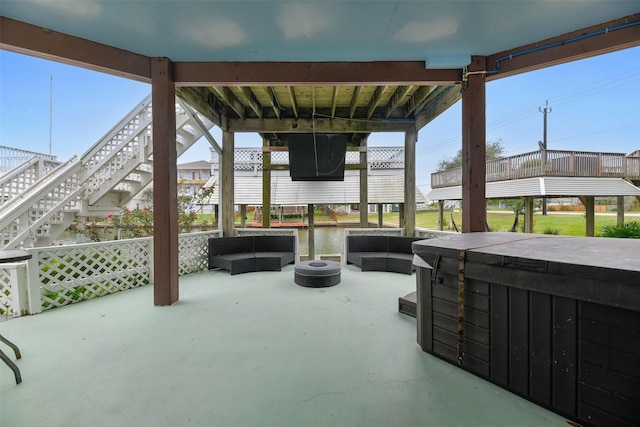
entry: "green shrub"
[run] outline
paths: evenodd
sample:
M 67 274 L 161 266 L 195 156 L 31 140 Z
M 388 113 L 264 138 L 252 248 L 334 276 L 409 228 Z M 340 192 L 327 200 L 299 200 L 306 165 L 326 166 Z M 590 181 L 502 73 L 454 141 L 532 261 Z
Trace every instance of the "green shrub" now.
M 607 225 L 602 227 L 601 232 L 601 237 L 628 238 L 640 238 L 640 222 L 636 221 L 632 221 L 624 224 L 612 225 Z
M 547 227 L 543 230 L 543 234 L 554 235 L 559 235 L 560 233 L 560 229 L 555 227 Z

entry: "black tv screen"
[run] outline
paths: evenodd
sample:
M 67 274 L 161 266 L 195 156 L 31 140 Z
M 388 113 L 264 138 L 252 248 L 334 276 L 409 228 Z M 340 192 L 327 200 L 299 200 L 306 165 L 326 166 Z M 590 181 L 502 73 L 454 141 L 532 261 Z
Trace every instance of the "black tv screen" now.
M 347 143 L 347 138 L 345 134 L 291 134 L 288 139 L 290 177 L 294 181 L 344 181 L 345 158 Z

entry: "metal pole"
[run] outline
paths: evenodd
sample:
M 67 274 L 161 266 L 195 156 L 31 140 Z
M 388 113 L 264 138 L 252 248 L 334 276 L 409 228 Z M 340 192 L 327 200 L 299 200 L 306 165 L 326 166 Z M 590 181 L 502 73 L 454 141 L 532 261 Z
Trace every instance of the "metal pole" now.
M 53 97 L 53 75 L 50 75 L 50 115 L 49 120 L 50 118 L 49 135 L 49 155 L 53 154 L 52 153 L 52 111 L 53 105 L 52 101 Z

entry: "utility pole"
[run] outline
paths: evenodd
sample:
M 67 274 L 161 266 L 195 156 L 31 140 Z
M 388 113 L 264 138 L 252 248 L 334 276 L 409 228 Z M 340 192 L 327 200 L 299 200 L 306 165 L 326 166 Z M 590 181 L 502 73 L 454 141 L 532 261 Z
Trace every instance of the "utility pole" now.
M 543 113 L 543 141 L 539 143 L 540 149 L 542 152 L 542 173 L 544 174 L 546 170 L 546 166 L 547 154 L 546 152 L 547 148 L 547 116 L 552 110 L 549 106 L 548 100 L 546 100 L 544 109 L 539 107 L 539 112 Z M 547 202 L 546 197 L 543 197 L 542 204 L 542 214 L 547 216 Z
M 50 113 L 49 117 L 50 121 L 49 128 L 49 155 L 53 154 L 52 153 L 52 120 L 53 98 L 53 75 L 50 75 Z

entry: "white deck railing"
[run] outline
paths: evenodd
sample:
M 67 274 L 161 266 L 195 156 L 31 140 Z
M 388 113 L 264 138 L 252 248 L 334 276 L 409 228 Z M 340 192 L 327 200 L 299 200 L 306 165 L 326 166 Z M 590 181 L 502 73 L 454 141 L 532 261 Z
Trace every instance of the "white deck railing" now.
M 622 153 L 604 153 L 575 151 L 543 150 L 492 160 L 486 162 L 486 182 L 492 182 L 546 176 L 581 177 L 614 177 L 640 179 L 640 157 L 628 157 Z M 462 167 L 448 170 L 431 174 L 431 188 L 438 188 L 462 185 Z
M 119 291 L 143 286 L 153 282 L 153 238 L 143 238 L 27 249 L 34 257 L 30 260 L 22 263 L 0 264 L 0 315 L 5 317 L 26 314 L 35 314 L 42 311 L 110 294 Z M 210 231 L 182 234 L 178 238 L 179 250 L 179 274 L 183 275 L 207 269 L 208 237 L 221 237 L 221 230 Z

